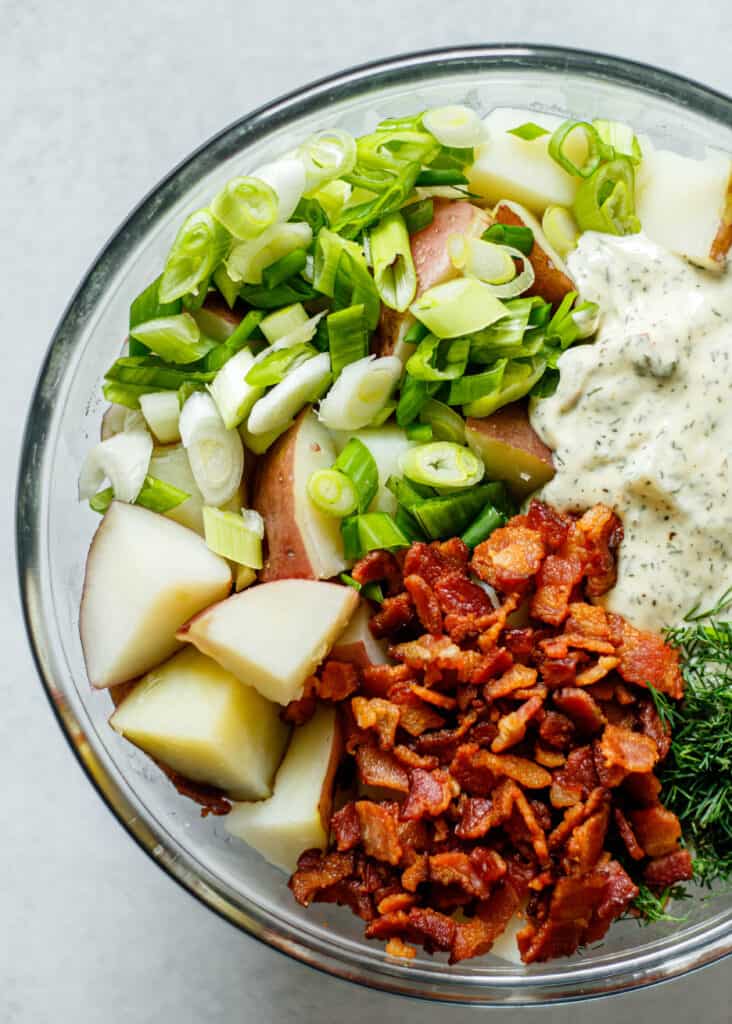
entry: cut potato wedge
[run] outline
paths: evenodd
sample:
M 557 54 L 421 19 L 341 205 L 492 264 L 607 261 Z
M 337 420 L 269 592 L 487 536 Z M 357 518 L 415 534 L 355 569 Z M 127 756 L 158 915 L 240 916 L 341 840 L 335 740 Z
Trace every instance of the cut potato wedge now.
M 504 480 L 516 497 L 522 498 L 548 482 L 555 475 L 551 450 L 543 443 L 531 426 L 526 407 L 523 403 L 511 403 L 484 419 L 468 418 L 466 422 L 466 440 L 471 449 L 484 460 L 487 479 Z
M 279 717 L 279 708 L 194 648 L 187 648 L 149 673 L 136 685 L 111 716 L 110 723 L 115 730 L 153 757 L 187 778 L 220 788 L 234 800 L 258 800 L 271 796 L 273 779 L 287 743 L 289 731 Z
M 493 210 L 495 221 L 502 224 L 517 226 L 526 226 L 533 231 L 534 241 L 529 257 L 535 273 L 534 285 L 523 295 L 530 296 L 539 296 L 557 306 L 568 292 L 575 290 L 575 284 L 564 261 L 548 240 L 537 218 L 528 210 L 518 203 L 502 199 Z
M 470 190 L 491 203 L 496 203 L 503 199 L 515 200 L 539 215 L 550 205 L 572 206 L 579 179 L 567 174 L 548 153 L 549 133 L 531 141 L 525 141 L 508 132 L 530 121 L 552 133 L 562 122 L 563 118 L 526 109 L 498 108 L 490 113 L 484 120 L 489 139 L 476 151 L 476 160 L 468 172 Z
M 643 155 L 636 207 L 643 231 L 657 243 L 705 268 L 719 271 L 724 267 L 732 241 L 732 159 L 725 154 L 708 148 L 706 159 L 696 160 L 668 151 L 655 149 L 647 138 L 642 140 Z
M 389 660 L 386 653 L 386 643 L 378 640 L 373 636 L 369 627 L 369 623 L 373 610 L 368 601 L 361 599 L 357 609 L 348 625 L 336 641 L 331 651 L 331 657 L 337 660 L 351 663 L 360 667 L 366 667 L 370 665 L 386 664 Z
M 88 554 L 80 613 L 80 632 L 89 681 L 96 687 L 106 687 L 127 681 L 148 671 L 170 656 L 177 648 L 176 632 L 191 616 L 227 595 L 231 586 L 231 571 L 227 562 L 212 552 L 197 534 L 162 516 L 135 505 L 113 502 L 96 532 Z
M 262 803 L 237 805 L 226 819 L 227 831 L 251 846 L 272 864 L 291 875 L 295 871 L 299 855 L 305 850 L 314 848 L 325 849 L 328 841 L 328 826 L 332 804 L 333 781 L 341 753 L 340 735 L 335 709 L 321 705 L 307 724 L 295 729 L 290 745 L 275 780 L 274 796 Z
M 379 427 L 369 427 L 354 432 L 340 431 L 332 431 L 331 433 L 337 452 L 341 452 L 352 436 L 356 437 L 369 449 L 377 465 L 379 481 L 379 488 L 372 506 L 372 510 L 386 512 L 392 516 L 396 511 L 397 505 L 395 497 L 386 486 L 387 479 L 393 475 L 401 476 L 400 459 L 403 453 L 417 443 L 408 439 L 405 431 L 392 422 Z
M 310 409 L 305 409 L 298 417 L 293 425 L 274 445 L 262 460 L 252 499 L 252 506 L 264 517 L 266 525 L 267 553 L 260 579 L 263 583 L 286 578 L 325 579 L 335 576 L 346 568 L 340 531 L 340 520 L 322 513 L 309 498 L 306 484 L 314 471 L 331 467 L 337 457 L 330 434 Z
M 285 704 L 301 697 L 304 682 L 330 650 L 335 640 L 343 631 L 358 606 L 358 593 L 352 588 L 337 584 L 298 579 L 289 579 L 256 585 L 208 608 L 185 625 L 178 633 L 178 639 L 189 642 L 270 700 Z
M 203 513 L 204 500 L 193 475 L 185 448 L 181 445 L 171 445 L 154 449 L 149 468 L 150 475 L 191 495 L 188 499 L 165 514 L 169 518 L 204 536 Z M 244 483 L 245 473 L 239 488 L 235 495 L 221 507 L 225 510 L 239 512 L 246 504 L 246 496 Z

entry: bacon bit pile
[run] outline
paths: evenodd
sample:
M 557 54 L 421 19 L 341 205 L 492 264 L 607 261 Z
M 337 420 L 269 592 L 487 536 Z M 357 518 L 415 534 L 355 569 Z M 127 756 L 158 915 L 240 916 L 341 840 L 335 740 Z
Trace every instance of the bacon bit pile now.
M 389 595 L 370 622 L 374 636 L 388 639 L 395 664 L 361 667 L 330 660 L 311 681 L 310 692 L 286 712 L 290 721 L 305 721 L 318 698 L 339 701 L 346 755 L 339 781 L 352 787 L 332 816 L 330 849 L 305 851 L 289 884 L 298 902 L 324 901 L 347 905 L 366 922 L 366 937 L 386 940 L 389 954 L 412 957 L 417 943 L 429 952 L 446 951 L 452 963 L 486 953 L 517 911 L 526 918 L 517 942 L 525 963 L 573 954 L 581 945 L 598 941 L 639 893 L 622 864 L 638 863 L 638 876 L 659 889 L 692 876 L 690 855 L 679 847 L 680 829 L 676 816 L 661 805 L 655 768 L 668 752 L 670 739 L 645 685 L 680 699 L 683 686 L 676 653 L 657 635 L 637 630 L 622 618 L 584 600 L 604 594 L 615 582 L 615 551 L 622 538 L 622 525 L 611 510 L 599 504 L 577 519 L 534 501 L 525 515 L 517 516 L 470 552 L 461 540 L 411 546 L 402 562 L 387 552 L 372 552 L 352 570 L 358 581 L 385 580 Z M 475 576 L 495 590 L 497 605 Z

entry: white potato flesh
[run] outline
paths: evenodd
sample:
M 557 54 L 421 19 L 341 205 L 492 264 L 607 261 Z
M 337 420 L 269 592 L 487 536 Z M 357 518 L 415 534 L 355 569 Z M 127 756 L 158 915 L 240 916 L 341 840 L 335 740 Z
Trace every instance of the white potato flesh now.
M 508 131 L 530 121 L 552 132 L 562 123 L 563 118 L 534 111 L 510 108 L 497 108 L 483 120 L 488 137 L 486 142 L 477 149 L 475 162 L 468 172 L 470 190 L 491 203 L 496 203 L 502 199 L 515 200 L 540 215 L 548 205 L 571 206 L 575 195 L 579 179 L 568 174 L 553 160 L 548 151 L 549 133 L 531 141 L 524 141 Z
M 668 151 L 655 149 L 646 138 L 642 142 L 643 157 L 638 182 L 636 211 L 644 232 L 654 241 L 701 266 L 719 271 L 724 263 L 711 258 L 712 246 L 724 217 L 732 173 L 732 160 L 728 155 L 709 149 L 705 160 L 696 160 Z
M 279 717 L 279 708 L 194 648 L 187 648 L 147 674 L 123 701 L 109 719 L 112 727 L 139 748 L 187 778 L 220 788 L 234 800 L 260 800 L 271 795 L 274 776 L 287 744 L 289 730 Z
M 523 908 L 512 917 L 503 933 L 497 938 L 490 949 L 490 953 L 508 962 L 521 966 L 523 965 L 517 942 L 517 934 L 526 926 L 527 920 Z
M 282 579 L 249 588 L 209 608 L 191 620 L 178 634 L 179 639 L 189 641 L 248 685 L 254 686 L 263 696 L 284 705 L 301 696 L 305 680 L 325 657 L 355 611 L 359 598 L 356 590 L 342 585 L 302 579 Z
M 88 676 L 93 686 L 103 688 L 130 680 L 148 671 L 171 655 L 177 648 L 176 632 L 191 616 L 227 595 L 231 585 L 231 571 L 227 562 L 211 552 L 198 535 L 163 516 L 138 506 L 115 501 L 111 505 L 95 534 L 88 556 L 80 613 L 80 630 Z
M 335 709 L 321 705 L 308 723 L 295 729 L 287 752 L 276 777 L 273 797 L 260 803 L 238 804 L 226 818 L 226 830 L 255 849 L 270 863 L 290 874 L 295 871 L 299 855 L 306 849 L 326 848 L 328 836 L 327 830 L 332 792 L 333 778 L 340 750 L 340 741 Z
M 414 446 L 416 442 L 410 441 L 403 430 L 394 424 L 387 424 L 380 427 L 365 428 L 357 431 L 330 431 L 339 454 L 352 437 L 356 437 L 369 449 L 377 465 L 379 480 L 379 488 L 372 507 L 373 511 L 383 511 L 391 515 L 396 512 L 397 504 L 395 497 L 385 485 L 391 475 L 402 476 L 399 461 L 403 453 Z
M 193 475 L 185 448 L 181 445 L 154 448 L 149 467 L 150 475 L 185 492 L 191 496 L 164 515 L 204 537 L 203 515 L 202 510 L 205 502 Z M 243 478 L 239 489 L 230 500 L 220 507 L 225 510 L 238 512 L 247 503 Z

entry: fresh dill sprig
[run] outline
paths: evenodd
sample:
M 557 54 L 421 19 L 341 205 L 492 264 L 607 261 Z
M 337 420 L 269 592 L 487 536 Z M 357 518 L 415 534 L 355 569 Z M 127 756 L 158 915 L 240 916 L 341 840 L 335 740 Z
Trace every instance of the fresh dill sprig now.
M 666 909 L 668 904 L 672 900 L 676 901 L 690 898 L 690 894 L 680 885 L 669 886 L 659 893 L 655 892 L 644 883 L 639 883 L 639 893 L 633 903 L 634 916 L 642 926 L 662 922 L 683 923 L 689 915 L 678 916 L 670 914 Z
M 650 693 L 659 716 L 673 731 L 670 753 L 661 773 L 664 802 L 680 819 L 687 841 L 693 848 L 695 877 L 701 884 L 710 885 L 714 880 L 732 878 L 732 623 L 718 618 L 732 607 L 732 590 L 730 586 L 711 609 L 701 611 L 698 604 L 686 616 L 683 624 L 666 632 L 666 641 L 678 650 L 685 687 L 683 702 L 675 704 L 651 688 Z

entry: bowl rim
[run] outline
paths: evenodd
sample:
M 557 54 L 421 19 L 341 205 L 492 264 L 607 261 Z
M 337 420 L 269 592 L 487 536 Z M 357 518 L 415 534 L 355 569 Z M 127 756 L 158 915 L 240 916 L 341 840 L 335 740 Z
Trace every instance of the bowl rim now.
M 130 231 L 136 232 L 146 219 L 174 202 L 175 182 L 209 153 L 237 132 L 246 132 L 248 144 L 307 113 L 316 112 L 324 100 L 358 95 L 365 85 L 377 86 L 462 70 L 499 66 L 507 70 L 568 72 L 623 85 L 673 103 L 732 127 L 732 98 L 691 79 L 645 63 L 587 50 L 545 45 L 508 43 L 456 46 L 405 53 L 360 64 L 296 88 L 238 118 L 201 144 L 152 187 L 103 245 L 68 302 L 49 343 L 36 380 L 23 437 L 16 487 L 16 562 L 24 622 L 36 670 L 60 728 L 89 781 L 115 817 L 140 848 L 187 892 L 228 922 L 273 949 L 326 974 L 393 994 L 468 1005 L 534 1006 L 596 998 L 642 988 L 682 976 L 732 954 L 732 927 L 716 928 L 705 940 L 689 939 L 662 961 L 657 953 L 644 956 L 614 972 L 612 966 L 581 969 L 571 975 L 547 975 L 487 982 L 476 976 L 448 977 L 400 965 L 379 970 L 360 962 L 358 955 L 293 934 L 274 932 L 255 905 L 241 911 L 200 880 L 176 857 L 162 857 L 151 830 L 132 826 L 127 798 L 114 778 L 99 779 L 100 762 L 84 739 L 80 721 L 57 693 L 47 655 L 44 619 L 36 599 L 37 539 L 40 503 L 31 490 L 45 438 L 41 408 L 48 401 L 43 394 L 44 381 L 51 372 L 55 348 L 73 324 L 74 312 L 89 291 L 100 264 L 112 258 Z

